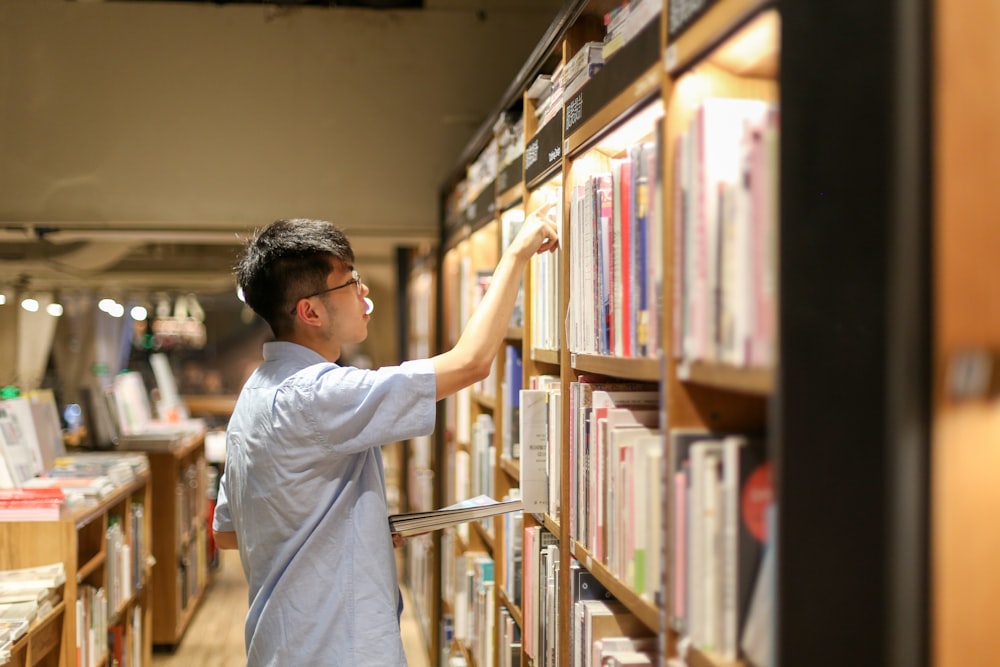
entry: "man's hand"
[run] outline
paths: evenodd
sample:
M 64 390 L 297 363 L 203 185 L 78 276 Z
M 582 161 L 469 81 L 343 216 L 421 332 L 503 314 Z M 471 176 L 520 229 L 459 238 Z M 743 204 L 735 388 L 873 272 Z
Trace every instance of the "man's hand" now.
M 216 546 L 221 549 L 238 549 L 238 540 L 235 532 L 229 532 L 213 531 Z

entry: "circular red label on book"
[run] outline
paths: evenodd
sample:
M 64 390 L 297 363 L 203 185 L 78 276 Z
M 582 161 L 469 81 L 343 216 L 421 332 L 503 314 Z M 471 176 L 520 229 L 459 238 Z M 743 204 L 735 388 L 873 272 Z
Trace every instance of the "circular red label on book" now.
M 773 500 L 773 488 L 771 482 L 771 462 L 761 464 L 755 468 L 745 482 L 741 498 L 741 512 L 743 520 L 749 531 L 757 541 L 766 542 L 767 538 L 766 512 Z

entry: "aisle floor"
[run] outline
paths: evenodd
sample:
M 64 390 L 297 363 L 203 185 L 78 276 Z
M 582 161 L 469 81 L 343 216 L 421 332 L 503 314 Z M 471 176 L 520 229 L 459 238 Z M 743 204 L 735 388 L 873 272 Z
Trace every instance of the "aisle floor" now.
M 161 649 L 154 650 L 153 667 L 239 667 L 245 665 L 243 637 L 243 623 L 248 606 L 247 585 L 240 566 L 238 553 L 234 551 L 223 551 L 219 569 L 180 644 L 171 652 Z M 428 667 L 429 661 L 417 619 L 413 615 L 408 592 L 404 589 L 404 612 L 401 622 L 401 630 L 409 667 Z

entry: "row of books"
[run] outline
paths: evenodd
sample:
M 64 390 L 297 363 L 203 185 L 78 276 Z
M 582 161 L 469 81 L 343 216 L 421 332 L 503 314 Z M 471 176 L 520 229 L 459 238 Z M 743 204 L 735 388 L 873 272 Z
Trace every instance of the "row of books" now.
M 659 350 L 659 319 L 656 277 L 662 273 L 654 265 L 660 261 L 658 234 L 660 226 L 649 221 L 658 219 L 653 212 L 659 204 L 658 142 L 652 141 L 631 146 L 626 156 L 612 160 L 607 171 L 592 173 L 572 188 L 568 235 L 570 240 L 569 305 L 567 344 L 571 352 L 629 357 L 655 357 Z M 557 300 L 548 306 L 557 310 Z
M 456 576 L 453 619 L 454 621 L 453 636 L 455 640 L 465 642 L 476 666 L 493 667 L 494 646 L 493 641 L 495 620 L 494 607 L 495 592 L 494 561 L 486 552 L 470 551 L 456 557 L 455 571 Z
M 530 272 L 532 288 L 531 311 L 531 324 L 529 336 L 531 350 L 559 350 L 562 323 L 558 310 L 553 304 L 559 304 L 560 292 L 560 273 L 561 249 L 554 252 L 533 255 L 530 264 Z M 548 204 L 561 202 L 562 188 L 558 186 L 545 188 L 544 203 Z M 562 229 L 562 206 L 555 206 L 550 209 L 550 219 L 558 229 Z
M 697 108 L 687 129 L 677 140 L 675 158 L 676 223 L 675 227 L 673 356 L 686 362 L 700 361 L 725 363 L 736 366 L 771 367 L 776 334 L 777 280 L 776 242 L 778 203 L 778 110 L 764 101 L 747 99 L 707 98 Z
M 740 643 L 767 540 L 766 517 L 772 502 L 770 471 L 762 438 L 741 434 L 713 433 L 698 429 L 672 431 L 668 489 L 672 505 L 669 538 L 670 626 L 689 639 L 693 646 L 731 661 L 740 655 Z

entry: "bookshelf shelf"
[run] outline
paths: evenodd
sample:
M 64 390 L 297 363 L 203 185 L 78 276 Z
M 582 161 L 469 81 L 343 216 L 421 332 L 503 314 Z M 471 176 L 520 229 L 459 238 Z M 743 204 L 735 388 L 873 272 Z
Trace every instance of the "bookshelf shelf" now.
M 516 343 L 521 341 L 523 337 L 523 327 L 509 327 L 505 335 L 505 341 L 512 342 Z
M 141 562 L 148 562 L 152 531 L 148 513 L 152 503 L 149 473 L 137 473 L 134 480 L 118 487 L 95 505 L 66 512 L 63 519 L 52 521 L 0 521 L 0 570 L 39 566 L 59 561 L 64 565 L 66 581 L 61 590 L 62 598 L 45 618 L 38 620 L 30 627 L 27 635 L 13 645 L 12 665 L 71 665 L 77 662 L 76 636 L 78 632 L 87 632 L 88 628 L 80 628 L 76 612 L 77 599 L 85 597 L 84 587 L 102 588 L 107 592 L 119 585 L 136 585 L 135 591 L 108 611 L 108 626 L 123 625 L 122 635 L 128 637 L 142 657 L 142 664 L 150 664 L 152 655 L 149 602 L 145 592 L 149 579 L 129 582 L 110 581 L 106 564 L 110 538 L 106 530 L 111 523 L 118 523 L 123 527 L 124 541 L 133 548 L 133 556 Z M 137 626 L 131 623 L 137 616 L 143 620 Z M 142 571 L 148 577 L 149 569 Z
M 498 195 L 497 200 L 497 209 L 502 211 L 512 207 L 518 204 L 522 201 L 524 196 L 523 186 L 519 181 L 514 187 Z
M 615 377 L 619 377 L 643 381 L 658 382 L 661 377 L 661 366 L 659 360 L 647 358 L 623 358 L 600 355 L 574 354 L 570 356 L 572 369 L 585 373 L 593 373 Z
M 152 520 L 156 537 L 153 543 L 153 555 L 156 564 L 152 571 L 150 600 L 153 608 L 152 639 L 154 645 L 176 646 L 184 635 L 192 616 L 211 580 L 207 543 L 208 519 L 206 485 L 205 435 L 202 430 L 170 438 L 162 442 L 145 443 L 140 440 L 126 441 L 119 446 L 122 451 L 141 451 L 149 458 L 153 501 Z
M 595 575 L 602 585 L 620 601 L 653 633 L 659 633 L 660 613 L 658 608 L 650 602 L 640 597 L 634 591 L 612 574 L 610 570 L 602 563 L 593 558 L 587 549 L 574 541 L 572 549 L 574 557 L 582 563 L 589 571 Z
M 678 378 L 682 381 L 743 393 L 764 396 L 770 395 L 773 391 L 774 383 L 774 373 L 772 369 L 749 368 L 739 368 L 726 365 L 701 362 L 695 362 L 687 364 L 679 365 L 677 369 Z
M 519 627 L 523 626 L 523 619 L 521 610 L 519 606 L 514 604 L 507 592 L 504 588 L 498 588 L 497 591 L 500 603 L 506 607 L 515 622 Z
M 560 352 L 557 350 L 553 350 L 534 348 L 531 351 L 531 360 L 552 365 L 558 365 L 560 362 Z
M 730 661 L 722 660 L 709 653 L 701 651 L 696 648 L 689 648 L 687 655 L 687 662 L 689 667 L 747 667 L 745 663 L 741 661 Z
M 101 551 L 82 565 L 81 565 L 76 574 L 77 581 L 81 582 L 91 575 L 104 565 L 106 555 L 104 551 Z
M 516 481 L 519 479 L 520 474 L 519 463 L 507 457 L 501 457 L 500 462 L 500 468 L 511 480 Z
M 65 601 L 60 601 L 44 618 L 36 620 L 29 628 L 26 634 L 12 644 L 10 650 L 10 660 L 4 664 L 19 667 L 53 663 L 58 664 L 58 653 L 62 636 L 65 611 Z M 53 655 L 50 660 L 45 659 Z
M 479 521 L 473 521 L 471 524 L 472 528 L 483 544 L 487 552 L 494 555 L 494 535 L 484 528 Z
M 496 400 L 494 396 L 489 395 L 478 392 L 473 392 L 473 400 L 480 408 L 492 412 L 496 409 Z
M 677 75 L 704 56 L 741 27 L 764 8 L 771 4 L 771 0 L 718 0 L 696 21 L 683 30 L 675 39 L 667 38 L 667 48 L 663 58 L 668 74 Z
M 554 535 L 560 535 L 560 525 L 558 521 L 548 513 L 541 515 L 539 523 L 547 530 Z

